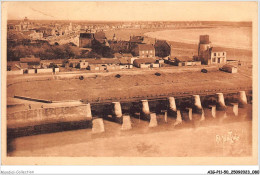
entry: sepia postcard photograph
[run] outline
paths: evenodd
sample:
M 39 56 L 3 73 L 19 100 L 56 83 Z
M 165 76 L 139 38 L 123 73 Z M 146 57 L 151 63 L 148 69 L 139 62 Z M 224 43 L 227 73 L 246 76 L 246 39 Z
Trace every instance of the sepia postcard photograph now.
M 234 1 L 230 2 L 220 1 L 183 2 L 179 1 L 88 1 L 81 2 L 63 1 L 7 1 L 2 3 L 1 40 L 1 82 L 2 86 L 1 125 L 1 152 L 3 165 L 258 165 L 258 160 L 258 2 Z

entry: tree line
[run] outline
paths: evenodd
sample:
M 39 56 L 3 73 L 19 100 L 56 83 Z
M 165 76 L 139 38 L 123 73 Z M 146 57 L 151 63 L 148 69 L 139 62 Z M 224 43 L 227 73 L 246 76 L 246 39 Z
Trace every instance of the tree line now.
M 27 38 L 18 36 L 16 36 L 12 33 L 11 37 L 8 37 L 7 42 L 7 61 L 19 61 L 20 59 L 21 58 L 30 56 L 34 56 L 39 58 L 43 60 L 59 59 L 80 58 L 99 58 L 103 57 L 110 58 L 114 57 L 112 50 L 108 47 L 102 44 L 95 40 L 94 39 L 92 45 L 92 49 L 91 51 L 81 50 L 73 43 L 69 43 L 61 45 L 57 43 L 56 43 L 52 45 L 47 41 L 39 40 L 31 40 Z

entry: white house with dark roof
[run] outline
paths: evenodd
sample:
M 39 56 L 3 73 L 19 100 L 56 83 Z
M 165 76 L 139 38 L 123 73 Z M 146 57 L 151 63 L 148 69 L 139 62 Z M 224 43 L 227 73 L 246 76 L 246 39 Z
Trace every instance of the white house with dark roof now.
M 198 60 L 201 61 L 202 64 L 210 65 L 211 64 L 222 64 L 226 63 L 226 52 L 219 48 L 215 48 L 211 46 L 211 42 L 209 40 L 209 36 L 207 35 L 201 35 L 200 37 L 200 41 L 198 49 Z
M 210 51 L 210 63 L 213 64 L 226 63 L 226 52 L 221 49 L 217 48 L 211 48 Z

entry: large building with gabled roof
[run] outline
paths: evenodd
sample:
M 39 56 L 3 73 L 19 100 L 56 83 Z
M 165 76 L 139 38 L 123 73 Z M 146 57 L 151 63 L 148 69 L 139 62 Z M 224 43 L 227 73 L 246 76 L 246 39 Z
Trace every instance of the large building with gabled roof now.
M 139 44 L 133 49 L 133 53 L 131 53 L 135 56 L 138 56 L 140 58 L 154 58 L 155 56 L 155 49 L 153 45 L 151 44 Z

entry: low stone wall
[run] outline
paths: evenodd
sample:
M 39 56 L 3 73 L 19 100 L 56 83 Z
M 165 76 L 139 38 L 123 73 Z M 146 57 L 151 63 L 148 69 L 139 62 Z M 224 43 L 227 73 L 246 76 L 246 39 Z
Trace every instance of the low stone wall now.
M 156 63 L 152 63 L 151 66 L 153 68 L 159 68 L 160 66 L 160 64 Z
M 59 72 L 60 71 L 59 68 L 54 68 L 55 73 L 56 72 Z
M 23 73 L 23 69 L 19 70 L 11 71 L 7 71 L 7 75 L 22 75 Z
M 49 100 L 39 99 L 29 97 L 19 96 L 15 95 L 14 98 L 17 98 L 25 100 L 33 101 L 45 103 L 51 103 L 53 102 Z
M 201 61 L 187 61 L 185 62 L 180 62 L 179 61 L 178 66 L 196 66 L 201 65 Z
M 53 69 L 51 68 L 47 68 L 45 69 L 37 69 L 37 73 L 52 73 L 53 71 Z
M 28 69 L 28 74 L 35 74 L 35 69 Z
M 22 111 L 11 113 L 7 115 L 7 127 L 10 128 L 24 127 L 29 126 L 45 124 L 50 123 L 66 122 L 79 121 L 85 120 L 89 120 L 92 118 L 87 118 L 87 109 L 86 105 L 82 105 L 78 106 L 69 106 L 63 107 L 43 108 L 35 109 Z

